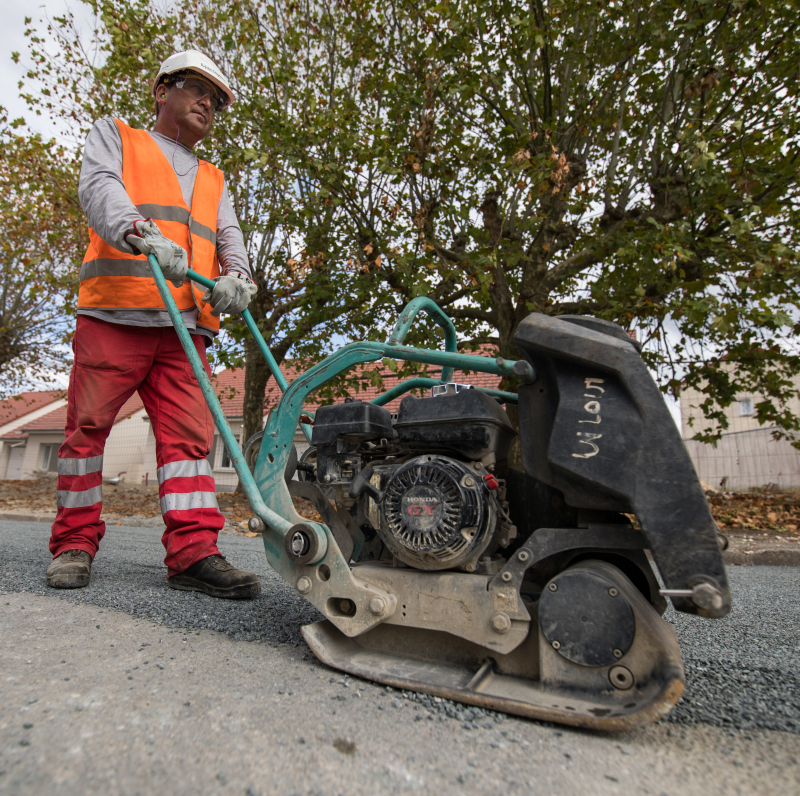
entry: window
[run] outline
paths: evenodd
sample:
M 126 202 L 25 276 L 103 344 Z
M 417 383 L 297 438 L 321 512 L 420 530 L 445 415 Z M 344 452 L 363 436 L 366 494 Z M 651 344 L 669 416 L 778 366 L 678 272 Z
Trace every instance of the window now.
M 40 470 L 47 471 L 55 471 L 57 467 L 57 454 L 58 446 L 54 444 L 40 445 Z
M 231 461 L 229 457 L 227 449 L 223 445 L 221 449 L 220 462 L 220 469 L 231 469 L 232 465 Z
M 738 408 L 738 414 L 740 417 L 747 416 L 751 416 L 754 414 L 753 403 L 753 398 L 745 398 L 737 400 Z
M 224 470 L 229 470 L 233 469 L 233 465 L 228 454 L 228 452 L 219 436 L 215 436 L 215 448 L 219 450 L 218 460 L 219 462 L 217 469 Z M 237 444 L 241 445 L 239 437 L 236 437 Z

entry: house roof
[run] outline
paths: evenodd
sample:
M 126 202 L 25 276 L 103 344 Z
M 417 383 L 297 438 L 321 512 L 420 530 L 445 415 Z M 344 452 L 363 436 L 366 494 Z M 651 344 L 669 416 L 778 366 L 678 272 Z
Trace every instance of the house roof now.
M 0 437 L 0 441 L 11 443 L 22 442 L 28 439 L 28 434 L 18 430 L 14 430 Z
M 38 391 L 24 392 L 10 398 L 0 401 L 0 426 L 9 423 L 65 397 L 65 392 L 61 390 L 50 390 L 46 391 Z
M 241 369 L 226 370 L 214 375 L 212 379 L 224 413 L 227 419 L 243 418 L 245 370 Z M 370 376 L 376 363 L 365 363 L 352 369 L 353 376 L 360 377 L 359 386 L 351 395 L 367 402 L 396 385 L 399 381 L 398 376 L 387 368 L 380 368 L 384 383 L 380 388 L 373 385 Z M 43 415 L 1 439 L 19 441 L 27 438 L 27 433 L 64 432 L 67 416 L 67 407 L 63 406 Z M 497 388 L 501 377 L 491 374 L 473 372 L 468 376 L 462 371 L 455 371 L 454 381 L 471 384 L 477 387 Z M 277 405 L 282 394 L 275 380 L 271 378 L 266 388 L 264 409 L 266 413 Z M 115 423 L 127 418 L 144 407 L 137 392 L 123 406 L 117 416 Z M 290 361 L 285 361 L 280 368 L 290 383 L 306 369 Z M 40 396 L 51 395 L 50 402 L 64 397 L 63 391 L 51 391 L 47 393 L 33 393 L 21 395 Z M 312 398 L 304 407 L 309 411 L 315 411 L 322 403 Z M 441 373 L 441 368 L 428 366 L 428 377 L 437 378 Z M 402 396 L 385 405 L 391 411 L 396 411 Z M 44 404 L 42 398 L 36 398 L 40 403 L 22 412 L 20 416 Z M 487 349 L 481 353 L 492 356 L 493 350 Z M 4 405 L 8 401 L 0 403 L 0 409 Z
M 67 418 L 67 407 L 63 406 L 25 425 L 22 430 L 26 432 L 40 433 L 45 432 L 64 432 Z M 137 392 L 124 403 L 115 420 L 115 424 L 128 417 L 143 408 L 143 404 Z

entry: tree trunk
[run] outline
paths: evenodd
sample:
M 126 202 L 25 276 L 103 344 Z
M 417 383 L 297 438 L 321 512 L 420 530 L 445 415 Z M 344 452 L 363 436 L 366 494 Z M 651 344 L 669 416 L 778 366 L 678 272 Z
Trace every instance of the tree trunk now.
M 264 403 L 266 386 L 272 374 L 253 337 L 249 337 L 244 340 L 245 354 L 245 384 L 244 391 L 242 448 L 251 437 L 262 429 L 264 410 Z M 236 488 L 237 494 L 242 492 L 241 481 Z
M 254 339 L 248 337 L 245 341 L 245 379 L 243 413 L 243 444 L 255 434 L 262 429 L 264 410 L 264 403 L 266 386 L 272 375 L 266 361 L 263 357 Z

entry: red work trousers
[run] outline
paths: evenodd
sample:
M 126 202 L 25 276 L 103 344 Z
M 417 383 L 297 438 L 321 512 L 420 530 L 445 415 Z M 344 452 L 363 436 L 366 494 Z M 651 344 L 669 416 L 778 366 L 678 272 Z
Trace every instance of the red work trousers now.
M 65 439 L 58 452 L 57 515 L 51 531 L 50 550 L 54 557 L 69 549 L 84 550 L 94 557 L 106 528 L 101 518 L 103 453 L 105 442 L 121 407 L 137 389 L 150 419 L 155 437 L 161 509 L 166 528 L 162 538 L 169 578 L 202 559 L 219 552 L 215 542 L 225 521 L 218 508 L 212 471 L 206 459 L 213 440 L 214 427 L 208 407 L 178 337 L 173 327 L 137 327 L 111 323 L 80 315 L 73 341 L 74 360 L 69 383 Z M 206 370 L 210 373 L 202 335 L 191 336 Z

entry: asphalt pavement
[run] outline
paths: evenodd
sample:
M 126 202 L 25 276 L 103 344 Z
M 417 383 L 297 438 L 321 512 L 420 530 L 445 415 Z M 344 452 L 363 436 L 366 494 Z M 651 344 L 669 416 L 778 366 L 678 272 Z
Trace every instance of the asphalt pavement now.
M 800 586 L 796 569 L 777 567 L 730 567 L 734 601 L 733 614 L 717 622 L 669 613 L 684 650 L 688 682 L 684 697 L 667 719 L 652 727 L 620 735 L 585 732 L 519 719 L 394 690 L 340 675 L 316 661 L 303 642 L 299 628 L 320 616 L 267 567 L 260 539 L 221 535 L 220 548 L 233 564 L 259 573 L 264 590 L 254 602 L 229 602 L 167 588 L 159 529 L 111 526 L 93 566 L 91 586 L 82 590 L 58 591 L 45 588 L 48 525 L 0 521 L 0 793 L 201 793 L 276 794 L 477 793 L 651 793 L 656 796 L 692 793 L 797 793 L 800 789 Z

